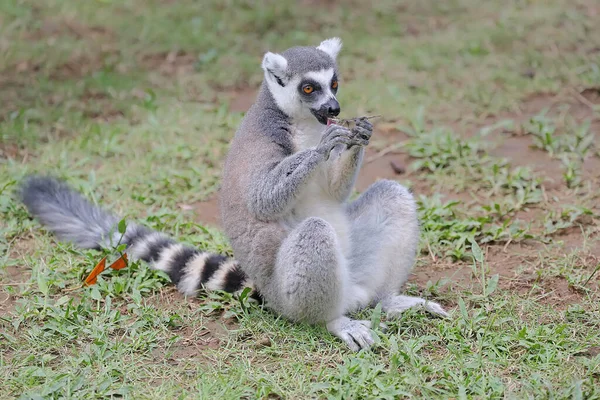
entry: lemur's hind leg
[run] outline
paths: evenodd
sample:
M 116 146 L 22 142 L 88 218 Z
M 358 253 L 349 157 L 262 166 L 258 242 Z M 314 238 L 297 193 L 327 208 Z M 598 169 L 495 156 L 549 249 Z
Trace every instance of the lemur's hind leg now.
M 372 294 L 371 303 L 382 302 L 382 309 L 391 317 L 395 317 L 408 308 L 423 306 L 430 312 L 446 316 L 446 312 L 436 303 L 419 298 L 399 295 L 401 287 L 406 281 L 414 265 L 419 239 L 419 228 L 416 204 L 411 193 L 404 187 L 396 182 L 388 180 L 381 180 L 375 183 L 356 200 L 349 205 L 347 210 L 352 224 L 351 241 L 353 250 L 349 263 L 349 267 L 353 282 Z
M 312 217 L 304 221 L 289 234 L 280 247 L 275 267 L 273 283 L 276 287 L 271 289 L 279 292 L 276 308 L 282 314 L 292 319 L 310 322 L 325 322 L 329 331 L 347 343 L 352 350 L 369 347 L 373 342 L 368 321 L 356 321 L 343 316 L 345 295 L 348 290 L 349 277 L 346 261 L 342 253 L 333 227 L 323 219 Z

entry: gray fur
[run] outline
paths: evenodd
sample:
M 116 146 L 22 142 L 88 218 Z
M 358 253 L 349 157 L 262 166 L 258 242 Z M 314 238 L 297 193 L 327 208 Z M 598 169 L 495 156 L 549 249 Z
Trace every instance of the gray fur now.
M 288 73 L 291 75 L 302 75 L 308 72 L 332 68 L 337 71 L 337 63 L 328 54 L 314 47 L 301 47 L 293 47 L 281 53 L 281 55 L 288 61 Z
M 277 296 L 271 296 L 269 305 L 273 308 L 284 311 L 287 317 L 292 319 L 311 322 L 328 321 L 334 319 L 343 313 L 342 302 L 346 285 L 343 269 L 344 258 L 338 243 L 335 232 L 328 222 L 320 218 L 307 218 L 289 233 L 279 249 L 272 281 L 268 282 L 269 288 L 269 293 L 277 293 Z
M 306 112 L 307 105 L 297 99 L 293 88 L 285 82 L 301 82 L 303 75 L 331 69 L 337 72 L 335 59 L 341 43 L 333 41 L 321 45 L 326 51 L 315 48 L 295 47 L 277 55 L 268 52 L 263 61 L 265 78 L 255 104 L 248 111 L 231 144 L 222 175 L 221 196 L 221 215 L 224 229 L 231 242 L 235 256 L 244 271 L 253 281 L 269 307 L 287 318 L 315 323 L 325 323 L 328 329 L 355 350 L 369 347 L 373 341 L 366 321 L 355 321 L 345 316 L 349 312 L 381 302 L 390 316 L 396 316 L 406 308 L 421 306 L 434 313 L 448 315 L 438 304 L 398 295 L 414 264 L 419 234 L 415 202 L 409 191 L 394 181 L 378 181 L 355 201 L 347 203 L 373 130 L 368 120 L 360 120 L 352 131 L 336 125 L 323 126 Z M 274 73 L 286 72 L 285 80 L 274 78 Z
M 376 293 L 375 302 L 398 293 L 402 284 L 407 280 L 413 265 L 418 247 L 419 229 L 416 204 L 410 192 L 397 182 L 389 180 L 379 180 L 353 202 L 347 205 L 346 211 L 352 223 L 351 228 L 351 242 L 357 244 L 352 249 L 349 267 L 357 283 L 368 290 Z M 374 269 L 381 268 L 381 274 Z
M 26 179 L 21 186 L 20 195 L 22 201 L 26 206 L 31 214 L 35 215 L 38 219 L 62 240 L 72 242 L 82 248 L 99 248 L 104 241 L 110 239 L 110 233 L 115 231 L 118 217 L 95 206 L 72 190 L 66 184 L 49 177 L 33 176 Z

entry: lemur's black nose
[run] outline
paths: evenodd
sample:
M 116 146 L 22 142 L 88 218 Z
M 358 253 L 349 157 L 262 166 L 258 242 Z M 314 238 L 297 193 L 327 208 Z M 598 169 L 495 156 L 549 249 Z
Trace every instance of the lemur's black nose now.
M 330 117 L 334 117 L 339 115 L 340 111 L 340 106 L 337 100 L 335 99 L 330 99 L 327 103 L 327 112 Z

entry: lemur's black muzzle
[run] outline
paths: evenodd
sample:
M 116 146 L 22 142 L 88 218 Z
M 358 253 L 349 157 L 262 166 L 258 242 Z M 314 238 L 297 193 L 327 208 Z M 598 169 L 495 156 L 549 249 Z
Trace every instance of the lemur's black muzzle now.
M 334 98 L 332 98 L 323 106 L 324 108 L 325 106 L 328 117 L 335 117 L 339 115 L 340 111 L 340 105 L 338 101 Z
M 327 124 L 328 119 L 338 116 L 340 112 L 340 105 L 338 101 L 334 98 L 330 98 L 327 102 L 322 105 L 318 110 L 310 109 L 313 114 L 321 124 Z

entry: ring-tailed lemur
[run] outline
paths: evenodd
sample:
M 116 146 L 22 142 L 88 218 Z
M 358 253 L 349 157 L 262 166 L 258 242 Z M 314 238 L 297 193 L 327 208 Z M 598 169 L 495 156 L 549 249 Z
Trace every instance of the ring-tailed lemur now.
M 166 272 L 182 293 L 192 295 L 202 288 L 235 292 L 246 286 L 253 287 L 269 308 L 292 320 L 326 324 L 329 331 L 344 341 L 353 350 L 370 347 L 373 341 L 368 322 L 349 319 L 348 313 L 381 302 L 383 311 L 391 318 L 412 307 L 423 307 L 434 314 L 448 316 L 440 305 L 420 298 L 398 295 L 412 268 L 418 245 L 419 229 L 415 203 L 409 191 L 396 182 L 384 180 L 376 182 L 355 201 L 349 200 L 373 126 L 363 118 L 350 130 L 329 122 L 341 112 L 336 96 L 338 85 L 336 58 L 342 43 L 337 37 L 323 41 L 318 47 L 293 47 L 280 54 L 268 52 L 263 59 L 264 80 L 255 103 L 246 114 L 231 144 L 222 175 L 221 216 L 225 232 L 231 242 L 235 259 L 202 252 L 178 243 L 164 235 L 130 222 L 120 243 L 126 243 L 129 257 L 149 262 L 152 267 Z M 29 211 L 59 237 L 85 248 L 103 247 L 120 235 L 115 233 L 119 218 L 94 206 L 63 183 L 48 177 L 31 177 L 22 184 L 21 196 Z

